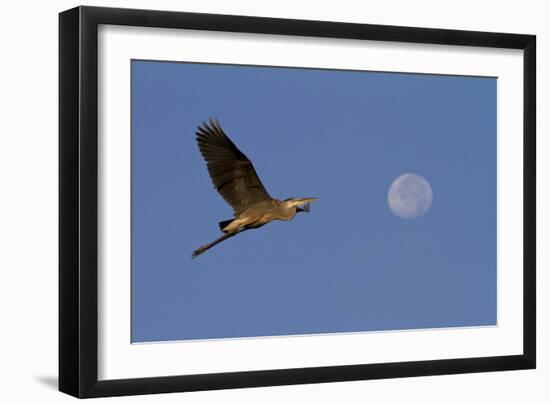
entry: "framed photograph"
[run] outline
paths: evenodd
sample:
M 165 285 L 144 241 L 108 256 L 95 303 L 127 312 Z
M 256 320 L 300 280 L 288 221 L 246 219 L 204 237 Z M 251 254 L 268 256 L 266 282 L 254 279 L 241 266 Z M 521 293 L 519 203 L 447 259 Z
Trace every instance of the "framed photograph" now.
M 535 35 L 511 34 L 142 10 L 79 7 L 60 13 L 60 253 L 59 390 L 79 398 L 510 370 L 535 368 Z

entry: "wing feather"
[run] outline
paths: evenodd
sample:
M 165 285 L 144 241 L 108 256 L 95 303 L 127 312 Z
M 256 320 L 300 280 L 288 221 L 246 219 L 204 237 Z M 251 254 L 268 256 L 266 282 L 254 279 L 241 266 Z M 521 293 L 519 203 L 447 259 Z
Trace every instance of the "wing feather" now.
M 207 165 L 208 171 L 214 186 L 227 203 L 231 206 L 236 213 L 243 211 L 248 205 L 272 199 L 261 182 L 251 162 L 236 146 L 225 133 L 217 120 L 210 119 L 208 123 L 203 122 L 202 126 L 197 127 L 196 138 L 199 149 Z

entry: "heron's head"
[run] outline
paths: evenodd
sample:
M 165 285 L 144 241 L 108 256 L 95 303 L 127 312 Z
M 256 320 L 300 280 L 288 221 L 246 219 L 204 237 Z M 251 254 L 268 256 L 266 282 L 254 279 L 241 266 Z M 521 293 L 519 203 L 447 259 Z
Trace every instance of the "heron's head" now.
M 288 198 L 284 200 L 288 205 L 292 207 L 296 207 L 296 211 L 299 212 L 309 212 L 310 208 L 310 202 L 317 200 L 317 198 Z

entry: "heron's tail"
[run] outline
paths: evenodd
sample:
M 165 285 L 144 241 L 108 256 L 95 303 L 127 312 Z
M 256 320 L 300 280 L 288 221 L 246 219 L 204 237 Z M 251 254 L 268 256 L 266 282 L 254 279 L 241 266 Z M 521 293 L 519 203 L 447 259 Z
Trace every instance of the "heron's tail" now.
M 195 258 L 200 255 L 207 251 L 209 249 L 225 240 L 234 236 L 242 231 L 247 230 L 245 229 L 239 229 L 239 230 L 226 233 L 217 239 L 210 243 L 204 245 L 195 250 L 192 255 L 192 258 Z
M 223 229 L 231 223 L 234 219 L 228 219 L 230 220 L 226 220 L 219 222 L 219 228 L 222 232 L 223 230 Z

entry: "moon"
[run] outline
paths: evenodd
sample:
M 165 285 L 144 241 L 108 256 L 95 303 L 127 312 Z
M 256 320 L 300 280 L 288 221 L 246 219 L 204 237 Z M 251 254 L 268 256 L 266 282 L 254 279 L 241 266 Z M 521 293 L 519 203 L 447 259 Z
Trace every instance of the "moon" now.
M 412 173 L 405 173 L 396 178 L 392 183 L 388 192 L 388 204 L 392 212 L 401 219 L 413 219 L 422 216 L 430 209 L 433 198 L 433 193 L 429 182 L 422 176 Z

